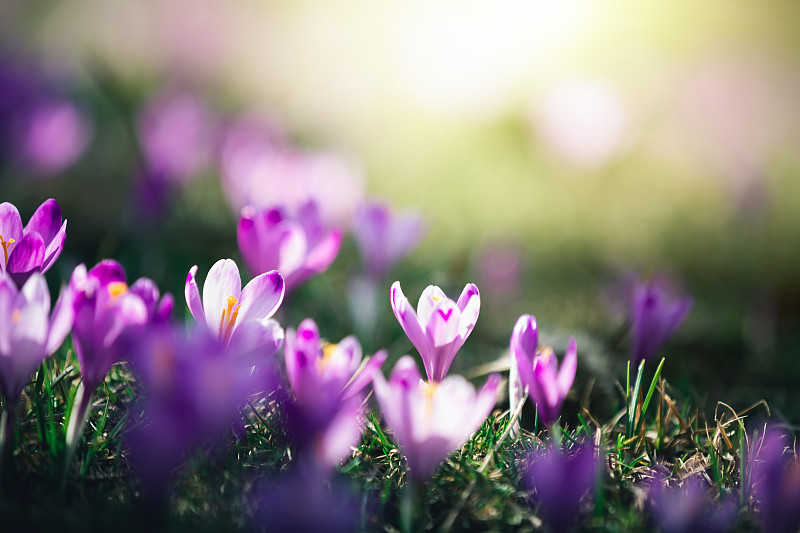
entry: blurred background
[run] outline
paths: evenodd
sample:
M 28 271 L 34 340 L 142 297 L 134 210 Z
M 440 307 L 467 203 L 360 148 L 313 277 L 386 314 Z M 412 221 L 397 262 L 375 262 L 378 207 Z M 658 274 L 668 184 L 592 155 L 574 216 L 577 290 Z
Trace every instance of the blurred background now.
M 380 290 L 398 278 L 413 303 L 427 284 L 438 283 L 453 297 L 468 280 L 478 283 L 484 300 L 481 318 L 456 371 L 500 357 L 519 313 L 535 313 L 547 339 L 562 350 L 568 335 L 578 335 L 584 385 L 594 376 L 620 380 L 627 356 L 625 279 L 666 273 L 696 299 L 693 310 L 667 348 L 667 378 L 686 394 L 743 407 L 763 397 L 776 414 L 800 415 L 795 383 L 800 372 L 800 47 L 797 31 L 800 3 L 736 0 L 624 2 L 620 0 L 261 1 L 257 0 L 4 0 L 0 5 L 0 199 L 17 204 L 24 222 L 45 198 L 56 197 L 69 224 L 64 254 L 48 276 L 52 287 L 67 279 L 75 264 L 113 256 L 124 264 L 130 277 L 151 276 L 181 304 L 186 271 L 197 263 L 202 276 L 219 257 L 239 258 L 235 236 L 239 208 L 255 197 L 266 205 L 285 192 L 269 178 L 292 175 L 292 163 L 265 158 L 259 147 L 289 144 L 313 160 L 310 182 L 328 222 L 346 227 L 353 207 L 364 198 L 380 198 L 396 207 L 418 209 L 426 220 L 427 236 Z M 347 315 L 347 281 L 358 266 L 357 247 L 349 237 L 331 270 L 299 290 L 282 317 L 288 327 L 311 315 L 324 324 L 323 332 L 336 341 L 357 327 Z M 411 348 L 391 314 L 386 297 L 376 335 L 361 338 L 368 351 L 388 345 L 393 359 Z

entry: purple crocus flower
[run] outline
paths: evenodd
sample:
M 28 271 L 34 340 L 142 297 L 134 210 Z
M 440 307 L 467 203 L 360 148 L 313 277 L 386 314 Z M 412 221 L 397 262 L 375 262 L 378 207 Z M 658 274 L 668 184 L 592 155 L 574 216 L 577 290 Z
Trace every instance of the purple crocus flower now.
M 226 355 L 224 345 L 204 327 L 196 327 L 184 336 L 183 329 L 164 324 L 150 329 L 134 344 L 132 360 L 133 366 L 143 385 L 143 419 L 128 435 L 132 461 L 149 499 L 163 499 L 176 469 L 181 465 L 187 451 L 192 447 L 213 445 L 224 434 L 238 406 L 251 394 L 275 385 L 274 373 L 252 373 L 249 367 Z
M 517 369 L 520 381 L 523 387 L 527 387 L 530 394 L 537 407 L 538 416 L 548 428 L 557 421 L 565 398 L 574 381 L 577 365 L 577 348 L 575 339 L 571 337 L 560 370 L 553 349 L 547 346 L 538 349 L 538 330 L 535 318 L 531 315 L 521 315 L 514 328 L 510 343 L 511 356 Z
M 408 211 L 400 213 L 393 212 L 387 204 L 376 201 L 371 201 L 360 205 L 355 211 L 352 231 L 361 252 L 367 274 L 374 279 L 380 279 L 386 276 L 395 263 L 414 248 L 423 236 L 423 226 L 421 214 Z
M 694 304 L 690 296 L 684 296 L 674 299 L 670 296 L 670 287 L 665 279 L 655 279 L 648 283 L 637 283 L 633 293 L 632 310 L 632 334 L 631 357 L 634 370 L 642 360 L 647 360 L 654 356 L 661 347 L 681 324 Z
M 68 289 L 62 292 L 50 317 L 50 294 L 43 277 L 33 273 L 20 290 L 6 274 L 0 272 L 0 323 L 5 324 L 0 330 L 0 392 L 4 396 L 7 410 L 13 414 L 13 408 L 30 376 L 42 361 L 60 346 L 71 329 L 73 320 L 72 294 Z
M 184 182 L 196 175 L 210 160 L 213 132 L 212 120 L 208 111 L 199 98 L 189 92 L 172 89 L 156 95 L 143 109 L 138 120 L 138 133 L 146 163 L 150 173 L 156 173 L 169 180 Z
M 6 202 L 0 203 L 0 245 L 2 249 L 0 256 L 0 266 L 20 288 L 33 273 L 45 273 L 62 252 L 65 238 L 67 221 L 62 219 L 60 205 L 53 199 L 48 199 L 40 205 L 31 217 L 27 225 L 23 228 L 19 212 L 13 204 Z
M 290 329 L 286 332 L 285 361 L 288 378 L 294 394 L 294 401 L 288 405 L 288 415 L 290 430 L 300 453 L 312 458 L 321 467 L 335 466 L 347 455 L 361 432 L 360 415 L 362 401 L 361 392 L 370 382 L 388 355 L 384 351 L 380 351 L 366 361 L 362 361 L 362 350 L 355 337 L 347 337 L 337 344 L 328 344 L 321 341 L 318 329 L 313 320 L 307 319 L 301 323 L 296 332 Z
M 593 491 L 598 465 L 594 448 L 590 445 L 581 445 L 574 454 L 564 454 L 557 448 L 548 448 L 531 454 L 527 461 L 527 466 L 523 475 L 522 484 L 529 490 L 533 490 L 532 501 L 540 505 L 546 522 L 552 531 L 558 532 L 566 531 L 578 515 L 581 501 L 585 494 Z
M 757 500 L 760 519 L 766 533 L 787 533 L 796 532 L 800 526 L 800 465 L 790 439 L 784 431 L 771 428 L 762 437 L 754 439 L 748 463 L 749 488 Z
M 462 377 L 457 375 L 450 376 L 439 382 L 423 382 L 414 359 L 409 356 L 404 356 L 396 363 L 388 383 L 379 371 L 373 375 L 373 390 L 387 424 L 391 429 L 408 463 L 410 477 L 417 482 L 423 482 L 429 478 L 443 459 L 464 443 L 480 426 L 490 413 L 496 402 L 500 377 L 496 374 L 491 374 L 477 395 L 474 387 Z
M 279 271 L 285 280 L 287 290 L 291 290 L 315 275 L 324 272 L 337 256 L 342 240 L 342 232 L 336 228 L 325 233 L 316 202 L 310 201 L 302 205 L 294 217 L 289 217 L 282 208 L 260 209 L 245 207 L 242 211 L 238 226 L 237 238 L 240 251 L 249 270 L 254 275 L 273 270 Z
M 656 480 L 651 483 L 648 492 L 647 506 L 659 527 L 665 533 L 720 533 L 729 529 L 736 515 L 736 504 L 732 499 L 727 498 L 715 503 L 714 499 L 707 489 L 711 487 L 696 475 L 685 480 L 681 486 L 669 486 L 664 482 Z
M 438 382 L 443 380 L 457 352 L 464 343 L 474 327 L 480 311 L 480 296 L 477 286 L 471 283 L 466 285 L 457 302 L 448 298 L 438 286 L 428 286 L 421 295 L 415 312 L 402 291 L 399 280 L 391 286 L 390 297 L 391 305 L 397 319 L 422 358 L 429 381 Z
M 104 378 L 110 367 L 125 356 L 132 338 L 140 334 L 145 326 L 152 323 L 163 323 L 167 321 L 175 302 L 169 293 L 162 298 L 156 285 L 148 278 L 140 278 L 129 288 L 126 282 L 124 270 L 115 260 L 103 260 L 87 272 L 86 267 L 81 264 L 73 272 L 69 287 L 74 294 L 74 306 L 75 318 L 72 337 L 85 387 L 89 395 Z
M 275 320 L 270 320 L 282 302 L 285 293 L 284 280 L 280 274 L 274 270 L 258 275 L 242 288 L 238 266 L 232 259 L 221 259 L 212 266 L 205 280 L 202 299 L 196 280 L 197 266 L 191 268 L 186 279 L 185 296 L 189 310 L 200 325 L 206 325 L 213 335 L 239 358 L 252 359 L 253 366 L 259 364 L 279 349 L 283 341 L 284 331 Z

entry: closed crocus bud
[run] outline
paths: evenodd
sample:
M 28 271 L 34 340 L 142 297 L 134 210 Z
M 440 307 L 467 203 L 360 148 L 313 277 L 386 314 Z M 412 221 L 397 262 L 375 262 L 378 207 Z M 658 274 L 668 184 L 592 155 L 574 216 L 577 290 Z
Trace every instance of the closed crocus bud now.
M 638 368 L 640 362 L 652 358 L 681 324 L 689 312 L 693 304 L 692 298 L 686 295 L 675 298 L 671 296 L 670 284 L 665 279 L 655 279 L 647 283 L 637 283 L 634 289 L 632 301 L 632 340 L 630 357 L 634 368 Z
M 379 371 L 373 376 L 373 389 L 385 421 L 393 433 L 408 462 L 409 476 L 415 481 L 421 483 L 430 478 L 440 463 L 451 453 L 468 440 L 487 418 L 496 402 L 500 376 L 491 374 L 479 392 L 461 376 L 450 376 L 439 382 L 424 382 L 413 359 L 409 356 L 404 356 L 396 363 L 388 382 Z
M 13 204 L 6 202 L 0 203 L 0 245 L 3 249 L 0 253 L 0 267 L 20 288 L 33 273 L 44 273 L 50 268 L 62 251 L 66 234 L 66 220 L 62 220 L 60 205 L 53 199 L 48 199 L 40 205 L 31 217 L 27 225 L 23 228 L 19 212 Z
M 458 350 L 461 348 L 474 327 L 480 311 L 480 294 L 475 284 L 466 284 L 457 302 L 448 298 L 438 286 L 428 286 L 421 295 L 416 312 L 411 306 L 401 289 L 400 282 L 396 281 L 391 288 L 390 296 L 392 308 L 397 319 L 410 340 L 420 353 L 428 378 L 432 382 L 438 382 L 444 379 Z
M 276 269 L 284 278 L 287 290 L 297 287 L 312 277 L 325 271 L 332 263 L 338 254 L 342 239 L 342 232 L 336 228 L 325 232 L 316 202 L 310 201 L 301 206 L 294 217 L 290 217 L 283 208 L 261 209 L 246 207 L 242 210 L 237 231 L 239 249 L 250 272 L 254 275 Z
M 553 349 L 549 347 L 538 348 L 538 331 L 535 319 L 532 315 L 522 315 L 518 320 L 513 331 L 510 343 L 511 356 L 515 363 L 522 386 L 526 387 L 537 407 L 538 416 L 546 426 L 550 426 L 558 420 L 563 402 L 573 383 L 577 367 L 577 346 L 574 338 L 570 339 L 560 370 Z
M 421 214 L 408 212 L 397 213 L 386 204 L 376 201 L 360 204 L 355 212 L 352 231 L 361 253 L 367 275 L 375 279 L 382 279 L 396 263 L 416 246 L 422 237 L 424 233 Z

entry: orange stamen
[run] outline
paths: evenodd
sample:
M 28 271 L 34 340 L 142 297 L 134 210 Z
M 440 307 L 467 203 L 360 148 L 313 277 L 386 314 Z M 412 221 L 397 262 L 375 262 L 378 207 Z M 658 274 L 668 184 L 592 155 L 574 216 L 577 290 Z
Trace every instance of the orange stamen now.
M 12 249 L 11 247 L 15 242 L 14 238 L 10 238 L 6 241 L 1 234 L 0 237 L 0 245 L 2 245 L 3 250 L 6 264 L 8 263 L 9 255 Z
M 227 300 L 227 308 L 223 309 L 220 320 L 218 332 L 219 337 L 226 345 L 229 341 L 238 315 L 239 307 L 239 300 L 230 295 Z

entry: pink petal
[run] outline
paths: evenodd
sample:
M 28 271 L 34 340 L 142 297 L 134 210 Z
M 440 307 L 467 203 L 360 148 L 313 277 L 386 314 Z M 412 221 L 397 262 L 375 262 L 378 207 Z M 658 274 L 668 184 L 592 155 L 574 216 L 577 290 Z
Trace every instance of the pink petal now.
M 206 319 L 196 279 L 196 275 L 198 268 L 195 264 L 188 273 L 185 285 L 185 300 L 190 311 L 197 323 L 202 324 L 206 322 Z
M 51 198 L 42 203 L 34 213 L 27 224 L 24 229 L 24 234 L 35 230 L 42 238 L 46 246 L 50 243 L 57 234 L 62 226 L 62 216 L 59 204 L 55 200 Z
M 241 323 L 251 320 L 263 320 L 271 317 L 282 303 L 285 292 L 285 286 L 283 278 L 277 271 L 273 270 L 257 276 L 248 283 L 241 292 L 239 312 L 237 322 Z
M 577 347 L 575 339 L 571 338 L 564 358 L 562 361 L 557 380 L 559 396 L 562 400 L 566 396 L 574 381 L 577 367 Z

